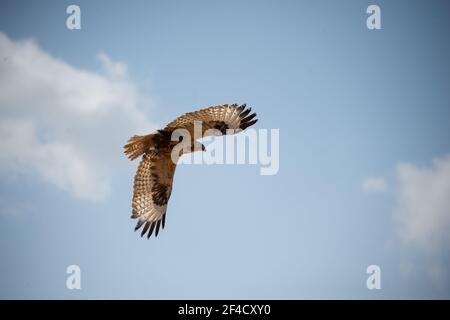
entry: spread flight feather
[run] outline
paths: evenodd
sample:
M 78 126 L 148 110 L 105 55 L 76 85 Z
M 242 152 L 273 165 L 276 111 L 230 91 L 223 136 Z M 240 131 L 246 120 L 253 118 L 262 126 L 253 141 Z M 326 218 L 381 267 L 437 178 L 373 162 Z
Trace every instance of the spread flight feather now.
M 172 132 L 177 129 L 186 129 L 194 138 L 194 122 L 201 121 L 202 128 L 202 137 L 213 134 L 207 129 L 215 129 L 224 134 L 236 133 L 249 127 L 257 122 L 256 113 L 251 113 L 251 108 L 246 108 L 245 104 L 240 106 L 236 104 L 213 106 L 184 114 L 168 124 L 165 128 L 144 136 L 132 136 L 124 147 L 125 153 L 131 161 L 142 155 L 142 159 L 135 174 L 134 181 L 131 218 L 138 219 L 135 231 L 142 227 L 141 236 L 146 235 L 148 239 L 153 233 L 157 236 L 161 227 L 164 228 L 168 201 L 172 191 L 173 178 L 175 173 L 176 165 L 172 160 L 171 155 L 172 149 L 179 141 L 172 141 Z M 192 147 L 189 152 L 198 151 Z

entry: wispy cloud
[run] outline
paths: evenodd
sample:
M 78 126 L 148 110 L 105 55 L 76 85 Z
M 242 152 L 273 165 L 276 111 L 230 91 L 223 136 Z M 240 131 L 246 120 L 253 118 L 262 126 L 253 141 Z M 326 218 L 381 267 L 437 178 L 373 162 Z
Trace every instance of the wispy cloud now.
M 0 175 L 31 175 L 69 192 L 78 198 L 96 200 L 105 198 L 110 192 L 110 179 L 115 166 L 121 161 L 122 146 L 130 134 L 149 131 L 154 128 L 143 112 L 137 106 L 144 101 L 151 104 L 149 97 L 142 96 L 128 76 L 125 64 L 112 61 L 107 55 L 102 54 L 98 57 L 104 69 L 103 73 L 81 70 L 49 55 L 32 40 L 14 41 L 0 32 L 0 137 Z
M 363 191 L 369 193 L 378 193 L 385 192 L 387 189 L 387 184 L 384 178 L 382 177 L 369 177 L 365 179 L 364 179 L 361 186 Z
M 450 155 L 443 158 L 437 158 L 433 160 L 430 166 L 419 167 L 412 164 L 404 163 L 398 165 L 396 171 L 397 183 L 398 183 L 396 195 L 397 205 L 395 212 L 395 218 L 399 225 L 399 229 L 400 235 L 404 241 L 417 245 L 426 251 L 438 249 L 442 246 L 446 246 L 450 249 L 450 238 L 449 234 L 450 226 Z
M 393 180 L 389 187 L 396 205 L 393 209 L 393 221 L 395 225 L 395 229 L 403 247 L 415 255 L 421 259 L 405 256 L 399 266 L 401 273 L 409 277 L 422 270 L 436 289 L 445 290 L 449 289 L 449 273 L 445 264 L 450 254 L 450 155 L 433 159 L 429 165 L 420 166 L 410 163 L 400 163 L 396 166 Z M 369 177 L 362 182 L 362 189 L 366 192 L 383 192 L 388 190 L 388 183 L 384 177 Z M 409 258 L 415 260 L 414 264 Z

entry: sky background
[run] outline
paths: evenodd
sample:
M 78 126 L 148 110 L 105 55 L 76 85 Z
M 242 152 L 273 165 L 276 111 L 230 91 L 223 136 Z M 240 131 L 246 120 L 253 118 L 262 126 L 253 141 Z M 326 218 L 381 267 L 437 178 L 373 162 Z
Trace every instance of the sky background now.
M 0 1 L 0 298 L 79 299 L 113 298 L 140 299 L 207 299 L 450 298 L 450 59 L 450 3 L 446 1 L 308 1 Z M 143 239 L 133 231 L 135 222 L 129 218 L 132 181 L 138 162 L 129 162 L 121 151 L 129 136 L 158 129 L 178 115 L 205 106 L 235 102 L 249 104 L 258 114 L 257 129 L 280 129 L 279 174 L 262 177 L 258 165 L 182 165 L 177 170 L 165 228 L 157 238 Z M 81 30 L 66 29 L 66 7 L 72 3 L 81 7 Z M 81 290 L 66 289 L 66 267 L 75 264 L 81 267 Z M 380 5 L 382 30 L 367 30 L 367 8 L 371 4 Z M 368 290 L 366 268 L 374 264 L 381 267 L 381 290 Z

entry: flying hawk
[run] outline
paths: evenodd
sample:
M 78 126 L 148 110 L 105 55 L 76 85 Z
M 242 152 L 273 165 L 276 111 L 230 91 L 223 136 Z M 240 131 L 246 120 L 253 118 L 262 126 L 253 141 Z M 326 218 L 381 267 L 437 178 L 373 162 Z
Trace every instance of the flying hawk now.
M 178 140 L 172 141 L 172 133 L 178 129 L 183 129 L 189 132 L 192 141 L 184 142 L 189 144 L 189 148 L 184 148 L 181 153 L 186 153 L 205 150 L 204 146 L 195 140 L 194 125 L 201 123 L 202 137 L 211 135 L 212 129 L 222 134 L 229 134 L 236 133 L 249 127 L 257 122 L 256 113 L 250 113 L 252 108 L 246 108 L 245 104 L 238 106 L 238 104 L 213 106 L 184 114 L 168 124 L 165 128 L 144 136 L 132 136 L 124 147 L 126 154 L 131 161 L 143 155 L 134 178 L 134 183 L 132 203 L 132 213 L 131 218 L 138 219 L 135 231 L 144 226 L 141 233 L 141 237 L 147 233 L 148 239 L 155 230 L 155 236 L 158 235 L 160 227 L 164 228 L 167 206 L 171 193 L 176 164 L 172 159 L 171 155 L 174 147 L 183 140 L 181 136 Z

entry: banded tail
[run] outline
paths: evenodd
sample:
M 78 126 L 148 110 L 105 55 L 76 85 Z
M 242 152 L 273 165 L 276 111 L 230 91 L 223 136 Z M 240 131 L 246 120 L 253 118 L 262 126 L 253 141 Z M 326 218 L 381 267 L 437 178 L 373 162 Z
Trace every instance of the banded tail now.
M 130 160 L 133 160 L 147 152 L 151 147 L 152 145 L 152 139 L 154 135 L 155 134 L 148 134 L 150 135 L 138 136 L 140 135 L 135 135 L 131 137 L 128 141 L 128 142 L 124 147 L 124 152 Z

